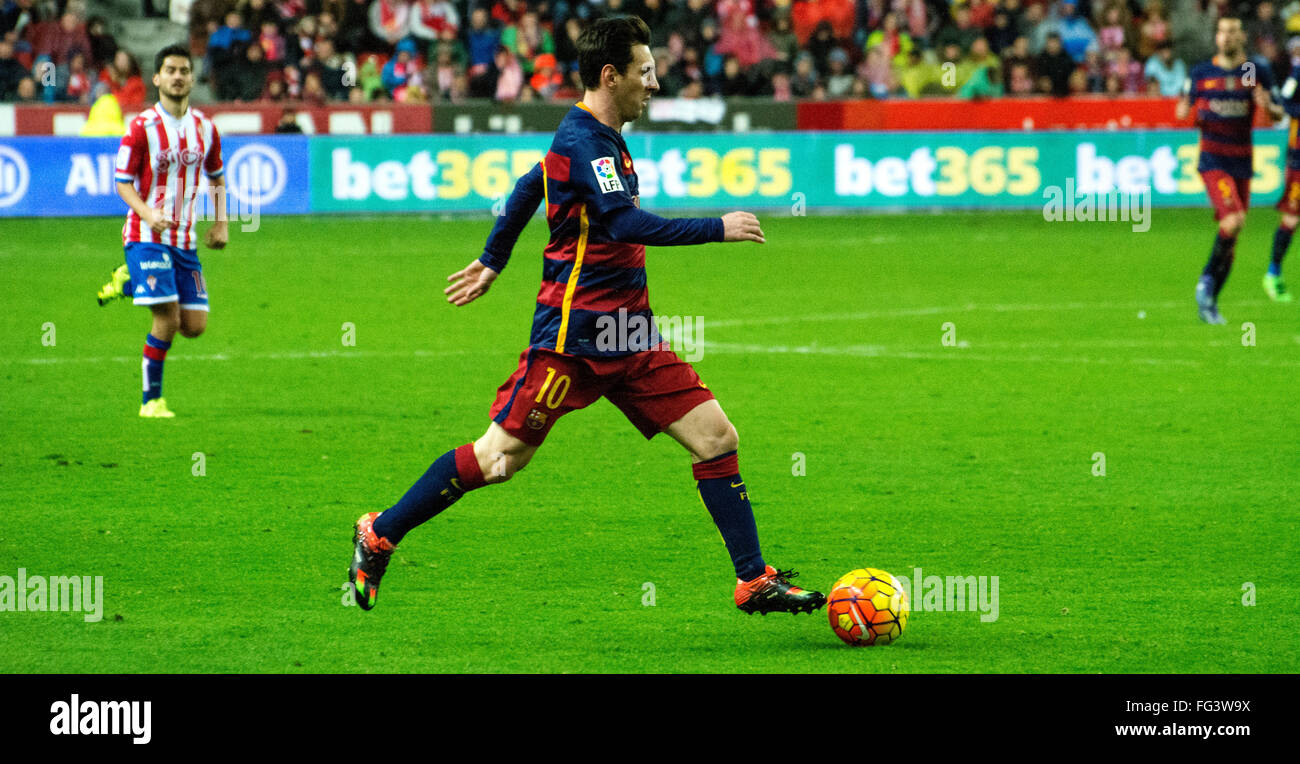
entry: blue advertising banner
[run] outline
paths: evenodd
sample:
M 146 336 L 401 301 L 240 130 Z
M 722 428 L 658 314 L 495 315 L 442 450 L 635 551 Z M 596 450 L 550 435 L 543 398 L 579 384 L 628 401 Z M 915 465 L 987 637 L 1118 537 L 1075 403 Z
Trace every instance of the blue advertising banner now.
M 128 210 L 115 191 L 114 164 L 120 140 L 113 138 L 21 137 L 0 139 L 0 217 L 92 216 L 125 215 Z M 301 214 L 311 211 L 308 172 L 308 139 L 304 136 L 224 136 L 222 146 L 230 197 L 228 203 L 231 220 L 245 220 L 256 215 Z

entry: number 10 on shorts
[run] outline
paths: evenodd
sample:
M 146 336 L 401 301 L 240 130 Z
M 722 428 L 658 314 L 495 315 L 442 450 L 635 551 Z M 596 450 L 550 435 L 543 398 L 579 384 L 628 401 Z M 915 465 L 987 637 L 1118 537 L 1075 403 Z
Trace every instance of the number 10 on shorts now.
M 570 377 L 566 375 L 560 375 L 556 379 L 556 370 L 552 367 L 548 367 L 546 378 L 534 401 L 540 403 L 545 395 L 545 405 L 551 409 L 557 408 L 563 401 L 570 387 Z M 555 384 L 552 388 L 552 380 Z

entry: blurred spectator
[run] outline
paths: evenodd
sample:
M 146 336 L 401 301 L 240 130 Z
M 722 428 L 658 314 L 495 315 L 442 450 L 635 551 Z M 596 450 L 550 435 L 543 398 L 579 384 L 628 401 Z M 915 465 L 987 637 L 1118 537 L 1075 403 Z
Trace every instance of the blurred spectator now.
M 670 67 L 670 76 L 677 86 L 679 95 L 686 97 L 692 85 L 698 85 L 702 96 L 705 76 L 697 49 L 693 47 L 684 47 L 681 59 Z
M 418 0 L 412 8 L 410 33 L 427 44 L 435 41 L 443 31 L 450 31 L 453 35 L 459 33 L 460 19 L 455 7 L 447 0 Z
M 1086 95 L 1089 91 L 1088 86 L 1088 77 L 1082 68 L 1073 70 L 1068 78 L 1067 87 L 1067 95 L 1072 96 Z
M 478 97 L 492 97 L 495 85 L 494 68 L 495 52 L 500 43 L 500 32 L 491 26 L 487 11 L 480 7 L 475 7 L 471 13 L 468 33 L 469 75 L 471 95 Z
M 221 96 L 222 100 L 255 101 L 262 97 L 267 88 L 269 68 L 263 48 L 259 45 L 250 45 L 245 48 L 243 57 L 230 67 L 229 75 L 221 79 L 227 94 Z
M 509 47 L 499 45 L 495 54 L 495 61 L 496 81 L 494 91 L 494 99 L 498 102 L 513 102 L 519 99 L 524 85 L 524 78 L 522 68 Z
M 675 97 L 680 91 L 684 84 L 677 76 L 676 72 L 672 67 L 672 57 L 666 48 L 660 48 L 654 54 L 656 69 L 656 77 L 659 87 L 658 96 L 663 97 Z
M 1062 0 L 1059 5 L 1059 17 L 1058 26 L 1062 44 L 1065 50 L 1076 63 L 1083 61 L 1087 51 L 1097 45 L 1097 36 L 1086 18 L 1077 13 L 1077 6 L 1074 0 Z
M 364 56 L 358 71 L 358 87 L 353 89 L 349 94 L 349 101 L 363 101 L 368 102 L 386 99 L 387 93 L 384 87 L 382 75 L 377 60 L 374 56 Z
M 968 5 L 970 9 L 970 20 L 971 24 L 983 32 L 991 28 L 994 24 L 996 9 L 996 5 L 988 0 L 969 0 Z
M 1103 23 L 1098 32 L 1097 39 L 1103 54 L 1109 56 L 1118 50 L 1133 47 L 1133 42 L 1130 38 L 1131 21 L 1127 7 L 1117 2 L 1113 2 L 1104 9 Z
M 286 38 L 286 47 L 285 62 L 299 67 L 303 59 L 311 56 L 317 34 L 317 26 L 315 17 L 309 16 L 303 16 L 292 28 L 294 33 Z
M 723 70 L 718 83 L 719 94 L 725 97 L 744 96 L 749 95 L 749 81 L 742 69 L 740 62 L 734 55 L 727 55 L 724 59 Z
M 285 39 L 281 34 L 277 23 L 273 21 L 265 21 L 261 26 L 261 31 L 258 41 L 263 50 L 265 60 L 276 65 L 284 61 L 286 44 Z
M 1127 48 L 1121 48 L 1114 53 L 1114 57 L 1108 65 L 1108 75 L 1117 78 L 1120 94 L 1133 95 L 1141 94 L 1145 89 L 1145 79 L 1143 65 L 1133 60 L 1131 54 Z
M 544 53 L 536 57 L 533 63 L 533 74 L 528 85 L 541 97 L 549 99 L 560 89 L 564 82 L 563 76 L 559 73 L 556 59 L 552 53 Z
M 1146 59 L 1155 54 L 1159 45 L 1170 41 L 1170 28 L 1161 4 L 1161 0 L 1149 0 L 1146 10 L 1146 16 L 1139 29 L 1137 50 L 1139 58 Z
M 670 3 L 665 0 L 642 0 L 639 8 L 635 11 L 647 24 L 651 33 L 651 43 L 652 47 L 660 46 L 666 43 L 668 36 L 672 29 L 670 22 Z
M 771 95 L 774 101 L 782 103 L 793 101 L 793 96 L 791 82 L 791 78 L 789 72 L 779 69 L 773 74 L 772 81 L 772 91 Z
M 1160 95 L 1167 97 L 1175 97 L 1181 95 L 1183 85 L 1187 74 L 1184 62 L 1174 58 L 1172 43 L 1164 42 L 1156 49 L 1156 53 L 1148 59 L 1145 66 L 1144 75 L 1147 79 L 1157 83 Z
M 439 44 L 435 48 L 435 55 L 434 60 L 430 65 L 430 70 L 426 75 L 426 79 L 431 96 L 436 99 L 445 100 L 449 99 L 455 86 L 455 81 L 461 70 L 454 58 L 452 46 Z
M 1004 8 L 999 8 L 994 17 L 994 24 L 985 32 L 991 49 L 995 54 L 1002 55 L 1003 51 L 1011 47 L 1015 40 L 1020 35 L 1015 16 Z
M 1070 91 L 1070 78 L 1077 68 L 1073 59 L 1063 48 L 1061 37 L 1054 33 L 1048 36 L 1045 49 L 1038 57 L 1036 69 L 1040 78 L 1040 90 L 1059 96 L 1066 96 Z M 1086 74 L 1084 80 L 1086 89 Z
M 1213 3 L 1207 1 L 1203 7 L 1201 0 L 1169 0 L 1167 9 L 1170 22 L 1170 38 L 1174 45 L 1175 56 L 1184 61 L 1202 61 L 1208 59 L 1215 54 L 1216 48 L 1214 38 L 1217 16 Z
M 811 96 L 818 83 L 819 76 L 815 66 L 815 61 L 812 54 L 807 51 L 803 51 L 797 56 L 794 73 L 791 78 L 791 90 L 794 97 L 803 98 Z
M 880 28 L 868 36 L 866 42 L 866 50 L 876 46 L 881 46 L 888 60 L 898 65 L 905 63 L 913 46 L 912 38 L 906 33 L 900 30 L 898 24 L 898 15 L 892 11 L 884 15 Z
M 39 103 L 38 96 L 38 91 L 35 81 L 29 76 L 22 78 L 17 85 L 16 94 L 16 102 L 22 104 L 32 104 Z
M 65 66 L 58 67 L 58 77 L 59 99 L 71 102 L 89 105 L 92 83 L 87 66 L 87 56 L 79 50 L 74 50 Z
M 925 0 L 901 0 L 902 8 L 901 12 L 906 20 L 905 26 L 908 34 L 916 41 L 929 41 L 942 23 L 941 15 L 932 12 Z M 895 4 L 896 9 L 899 4 Z
M 1023 97 L 1033 95 L 1035 91 L 1034 77 L 1029 64 L 1021 60 L 1014 60 L 1007 64 L 1005 78 L 1006 83 L 1005 90 L 1006 94 L 1013 97 Z
M 308 71 L 303 76 L 300 99 L 309 104 L 320 106 L 325 104 L 329 99 L 329 94 L 325 91 L 322 79 L 319 73 L 315 71 Z
M 240 14 L 232 11 L 226 14 L 222 25 L 213 31 L 209 37 L 205 59 L 205 71 L 210 73 L 212 87 L 219 100 L 232 100 L 240 89 L 233 83 L 236 72 L 242 64 L 246 48 L 251 46 L 252 40 L 251 32 L 243 26 L 243 20 Z M 261 88 L 260 84 L 257 90 L 260 94 Z
M 265 102 L 280 102 L 288 100 L 289 96 L 282 71 L 272 68 L 267 73 L 263 90 L 258 100 Z
M 577 41 L 582 29 L 582 23 L 577 17 L 571 16 L 565 20 L 562 32 L 554 37 L 556 46 L 555 52 L 557 60 L 562 72 L 577 71 Z
M 524 75 L 531 76 L 533 69 L 533 59 L 543 53 L 555 54 L 555 45 L 550 32 L 540 25 L 537 13 L 528 9 L 521 17 L 518 23 L 507 26 L 501 34 L 500 44 L 510 49 L 520 63 Z
M 146 94 L 145 86 L 141 76 L 138 62 L 126 49 L 119 49 L 110 64 L 100 71 L 99 80 L 107 84 L 123 112 L 129 113 L 138 111 L 144 107 Z
M 371 33 L 377 38 L 383 41 L 390 46 L 394 46 L 407 35 L 410 25 L 410 3 L 403 0 L 373 0 L 369 12 L 369 24 Z
M 264 25 L 269 22 L 275 24 L 279 27 L 281 20 L 280 14 L 268 0 L 241 0 L 238 4 L 236 9 L 248 29 L 262 29 Z
M 1284 24 L 1277 15 L 1274 3 L 1269 0 L 1261 0 L 1254 10 L 1254 15 L 1247 20 L 1245 27 L 1247 35 L 1247 49 L 1259 51 L 1262 41 L 1270 40 L 1279 50 L 1283 47 L 1286 39 L 1286 32 Z
M 41 20 L 40 13 L 34 6 L 33 0 L 2 0 L 0 4 L 0 39 L 4 39 L 10 32 L 14 33 L 10 41 L 13 42 L 22 37 L 26 27 Z
M 69 11 L 64 13 L 56 19 L 36 24 L 26 31 L 35 56 L 48 56 L 55 65 L 66 64 L 72 52 L 78 50 L 90 54 L 92 47 L 84 25 L 75 13 Z
M 918 48 L 914 48 L 908 55 L 907 62 L 899 68 L 897 78 L 906 94 L 915 98 L 935 92 L 941 88 L 941 71 L 935 63 L 927 60 Z
M 1059 37 L 1059 21 L 1055 18 L 1048 18 L 1045 14 L 1044 5 L 1035 3 L 1028 5 L 1022 18 L 1021 32 L 1027 36 L 1029 40 L 1031 53 L 1037 56 L 1046 51 L 1048 38 L 1055 34 Z
M 841 48 L 834 48 L 828 57 L 828 72 L 825 81 L 826 95 L 830 98 L 843 98 L 849 94 L 853 84 L 854 76 L 849 70 L 849 57 L 846 51 Z
M 82 137 L 121 137 L 126 130 L 121 109 L 106 85 L 98 82 L 92 90 L 92 103 L 86 121 L 79 132 Z
M 383 85 L 389 97 L 396 101 L 405 101 L 407 88 L 418 88 L 422 80 L 420 70 L 423 66 L 419 59 L 417 45 L 412 39 L 405 39 L 397 44 L 395 54 L 384 66 L 382 72 Z
M 738 7 L 725 17 L 715 50 L 718 54 L 734 56 L 742 69 L 749 70 L 766 61 L 773 61 L 777 55 L 776 50 L 758 28 L 756 19 L 752 15 L 752 5 L 748 14 L 743 7 Z
M 1017 91 L 1011 81 L 1013 66 L 1022 65 L 1026 68 L 1022 75 L 1030 77 L 1030 91 L 1034 89 L 1035 78 L 1034 73 L 1034 61 L 1029 52 L 1028 38 L 1022 35 L 1016 38 L 1009 48 L 1004 49 L 1001 55 L 1003 75 L 1004 79 L 1003 83 L 1005 91 L 1017 95 L 1027 95 L 1023 90 Z
M 291 108 L 285 108 L 273 131 L 278 134 L 300 134 L 303 132 L 301 127 L 297 121 L 297 113 L 295 109 Z
M 812 56 L 815 67 L 820 75 L 824 76 L 829 70 L 829 58 L 831 51 L 839 47 L 838 42 L 835 37 L 833 29 L 829 21 L 822 21 L 816 27 L 805 48 Z
M 954 7 L 951 19 L 938 31 L 935 38 L 937 47 L 941 48 L 951 44 L 956 44 L 964 51 L 968 50 L 976 37 L 981 35 L 980 29 L 973 24 L 970 9 L 967 5 L 958 5 Z
M 347 100 L 350 88 L 346 81 L 349 72 L 356 74 L 356 61 L 352 54 L 338 52 L 332 39 L 324 37 L 316 42 L 313 69 L 318 75 L 327 97 L 332 100 Z
M 775 52 L 775 59 L 780 62 L 784 62 L 788 66 L 792 65 L 799 52 L 799 41 L 793 31 L 790 19 L 788 14 L 783 14 L 776 17 L 771 28 L 768 33 L 768 41 Z M 787 71 L 787 85 L 789 72 Z
M 1108 68 L 1098 49 L 1092 48 L 1086 52 L 1082 68 L 1086 76 L 1088 93 L 1102 93 L 1106 91 L 1106 79 L 1108 75 Z
M 706 20 L 714 18 L 710 4 L 710 0 L 687 0 L 683 2 L 679 1 L 676 8 L 669 15 L 669 27 L 683 36 L 686 46 L 700 48 L 700 32 Z
M 110 62 L 118 47 L 115 39 L 107 30 L 106 21 L 101 17 L 96 16 L 88 19 L 86 26 L 87 37 L 90 43 L 89 58 L 88 65 L 93 68 L 99 68 Z
M 864 96 L 879 99 L 884 99 L 896 96 L 900 88 L 899 80 L 895 73 L 891 62 L 895 59 L 887 48 L 880 45 L 867 47 L 865 58 L 859 71 L 860 77 L 854 81 L 854 93 L 860 87 L 864 89 Z M 831 90 L 828 84 L 828 95 Z
M 14 58 L 14 45 L 9 41 L 0 36 L 0 102 L 10 101 L 16 98 L 18 86 L 21 80 L 28 76 L 27 70 Z
M 527 10 L 527 4 L 522 0 L 497 0 L 491 6 L 491 17 L 503 27 L 518 23 Z

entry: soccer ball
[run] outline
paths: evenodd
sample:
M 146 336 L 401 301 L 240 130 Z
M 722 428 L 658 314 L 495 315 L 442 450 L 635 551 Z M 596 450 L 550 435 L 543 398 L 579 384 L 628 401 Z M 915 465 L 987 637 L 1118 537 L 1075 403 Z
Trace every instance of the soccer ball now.
M 850 571 L 835 582 L 829 596 L 828 616 L 831 629 L 847 644 L 857 646 L 884 645 L 897 640 L 906 626 L 909 614 L 908 596 L 896 578 L 887 572 L 872 568 Z

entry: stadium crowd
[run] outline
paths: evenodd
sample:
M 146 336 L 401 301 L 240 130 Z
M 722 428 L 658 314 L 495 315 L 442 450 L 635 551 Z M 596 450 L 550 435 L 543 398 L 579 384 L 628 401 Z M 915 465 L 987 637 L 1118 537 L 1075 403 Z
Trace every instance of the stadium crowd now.
M 1231 11 L 1243 16 L 1253 57 L 1284 78 L 1290 67 L 1289 34 L 1300 34 L 1300 0 L 913 0 L 194 0 L 188 25 L 199 74 L 217 100 L 332 102 L 573 99 L 583 91 L 577 73 L 576 41 L 585 23 L 605 15 L 636 14 L 651 27 L 661 95 L 688 98 L 712 96 L 766 96 L 781 101 L 800 99 L 913 98 L 931 95 L 978 97 L 1085 94 L 1179 94 L 1188 66 L 1212 56 L 1215 18 Z M 0 0 L 0 102 L 89 102 L 110 91 L 126 112 L 142 104 L 146 94 L 138 60 L 117 46 L 103 17 L 86 18 L 85 0 Z M 143 14 L 152 15 L 152 3 L 145 0 Z

